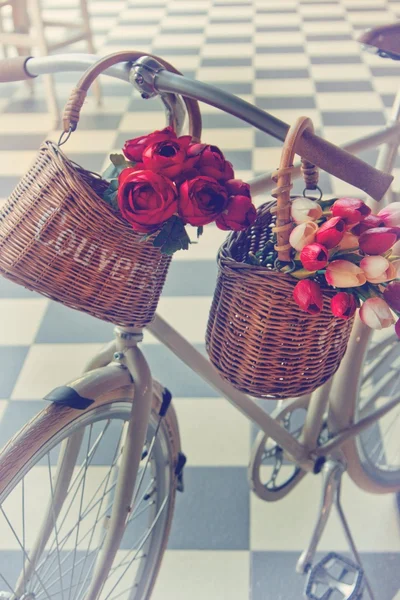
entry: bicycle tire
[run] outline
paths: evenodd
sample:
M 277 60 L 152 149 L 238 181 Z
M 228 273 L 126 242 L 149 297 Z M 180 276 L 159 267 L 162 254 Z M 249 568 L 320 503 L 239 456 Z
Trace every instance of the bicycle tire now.
M 110 590 L 112 575 L 119 578 L 116 585 L 125 585 L 130 572 L 126 575 L 125 565 L 132 557 L 124 558 L 127 550 L 120 547 L 121 559 L 118 554 L 115 562 L 99 598 L 112 600 L 115 596 L 132 600 L 144 600 L 149 599 L 155 583 L 167 542 L 174 509 L 177 481 L 175 469 L 180 447 L 179 433 L 176 417 L 171 404 L 165 417 L 161 419 L 158 431 L 157 426 L 160 418 L 158 414 L 162 397 L 162 387 L 154 381 L 152 413 L 147 434 L 157 432 L 153 449 L 147 463 L 144 456 L 143 462 L 152 468 L 149 487 L 143 489 L 146 493 L 142 496 L 146 501 L 141 509 L 139 501 L 137 509 L 127 521 L 127 526 L 136 519 L 135 528 L 140 521 L 147 522 L 147 513 L 157 515 L 154 527 L 149 526 L 150 533 L 141 546 L 149 552 L 136 558 L 143 558 L 137 570 L 137 580 L 133 580 L 130 588 L 125 590 L 125 596 L 121 595 L 120 588 Z M 43 468 L 43 460 L 47 455 L 48 461 L 49 482 L 53 480 L 50 452 L 75 433 L 89 427 L 92 433 L 96 424 L 106 421 L 112 424 L 105 426 L 112 429 L 116 421 L 121 422 L 121 432 L 128 419 L 134 391 L 132 386 L 117 389 L 95 400 L 93 404 L 84 411 L 80 411 L 66 407 L 51 405 L 43 410 L 21 429 L 8 443 L 0 455 L 0 517 L 4 517 L 5 513 L 4 507 L 11 506 L 14 511 L 15 503 L 11 496 L 19 493 L 18 488 L 27 489 L 28 475 L 34 473 L 40 486 L 39 470 Z M 59 544 L 61 532 L 59 528 L 62 512 L 56 517 L 53 537 L 56 541 L 58 558 L 55 563 L 56 570 L 58 563 L 60 586 L 54 596 L 54 580 L 51 584 L 51 576 L 47 579 L 53 587 L 52 594 L 44 593 L 45 583 L 38 570 L 26 585 L 26 592 L 31 591 L 28 586 L 35 586 L 41 591 L 42 597 L 60 598 L 60 600 L 70 600 L 84 596 L 85 588 L 81 581 L 76 582 L 71 580 L 71 584 L 65 588 L 62 571 L 73 579 L 75 569 L 78 574 L 77 562 L 71 568 L 68 557 L 72 553 L 73 561 L 83 561 L 85 554 L 81 556 L 76 548 L 67 552 L 70 534 L 62 546 Z M 86 512 L 82 512 L 82 502 L 86 492 L 80 491 L 79 518 L 74 526 L 83 537 L 76 536 L 77 546 L 81 544 L 87 557 L 94 534 L 90 532 L 90 542 L 86 550 L 83 543 L 86 533 L 82 528 L 83 516 L 89 522 L 94 518 L 88 514 L 97 511 L 89 503 Z M 89 455 L 95 475 L 101 473 L 102 465 L 93 464 L 93 458 L 101 444 L 97 444 L 94 453 L 90 450 L 83 462 L 83 468 L 77 461 L 76 466 L 79 474 L 84 469 L 84 483 L 75 484 L 78 490 L 80 485 L 84 490 L 89 471 Z M 11 589 L 5 590 L 11 594 L 16 582 L 9 583 L 12 572 L 8 558 L 6 564 L 0 566 L 0 589 L 6 587 L 5 581 Z M 107 490 L 109 475 L 104 490 L 99 492 L 103 497 L 102 503 L 93 496 L 90 502 L 102 506 L 104 498 L 112 505 L 112 485 Z M 109 467 L 109 473 L 113 472 L 113 478 L 118 467 L 121 443 L 121 437 L 117 442 L 113 461 Z M 26 532 L 28 525 L 24 524 L 19 536 L 24 538 L 25 547 L 20 553 L 22 558 L 29 556 L 29 540 Z M 94 526 L 89 530 L 94 532 L 97 526 L 106 532 L 106 524 L 107 516 L 97 514 Z M 40 558 L 42 566 L 49 569 L 50 556 L 46 562 L 49 543 L 45 549 L 46 556 Z M 141 547 L 139 541 L 132 551 L 137 554 Z M 21 566 L 18 573 L 20 578 L 25 568 Z M 65 499 L 66 516 L 70 510 Z M 22 566 L 28 564 L 27 559 L 19 562 Z M 74 477 L 69 484 L 72 493 Z M 25 509 L 23 504 L 23 521 L 25 522 Z M 89 437 L 88 449 L 90 444 L 91 432 L 85 437 Z M 59 567 L 62 559 L 66 567 Z M 85 571 L 86 584 L 90 582 Z M 2 574 L 3 567 L 7 569 L 6 574 Z M 43 492 L 36 487 L 38 495 Z M 16 531 L 16 526 L 12 522 L 12 527 Z M 3 529 L 2 539 L 4 539 L 5 529 Z M 87 448 L 83 443 L 82 451 Z M 147 465 L 143 472 L 146 476 Z M 107 440 L 106 434 L 100 434 Z M 67 527 L 71 526 L 67 518 Z M 22 491 L 22 499 L 26 498 Z M 76 591 L 71 595 L 73 587 Z M 144 519 L 139 515 L 144 513 Z M 86 559 L 81 569 L 85 567 Z M 65 589 L 69 592 L 64 594 Z

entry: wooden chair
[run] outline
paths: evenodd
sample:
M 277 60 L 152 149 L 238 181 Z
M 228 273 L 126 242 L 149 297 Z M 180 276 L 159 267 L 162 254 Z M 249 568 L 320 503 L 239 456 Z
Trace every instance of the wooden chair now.
M 91 28 L 87 0 L 77 0 L 80 10 L 80 19 L 75 22 L 56 21 L 43 19 L 42 12 L 41 0 L 29 0 L 29 10 L 27 0 L 0 0 L 0 44 L 3 48 L 3 55 L 8 56 L 8 46 L 14 46 L 17 50 L 18 54 L 23 55 L 29 54 L 34 47 L 40 55 L 48 55 L 53 51 L 86 39 L 88 53 L 95 53 Z M 55 127 L 59 122 L 60 116 L 54 80 L 51 75 L 44 75 L 44 80 L 46 99 L 49 112 L 53 117 Z M 59 41 L 50 43 L 46 37 L 46 28 L 59 27 L 66 29 L 66 35 Z M 5 6 L 10 6 L 12 13 L 13 31 L 5 31 L 3 25 L 1 11 Z M 98 105 L 101 101 L 101 91 L 98 83 L 93 87 Z

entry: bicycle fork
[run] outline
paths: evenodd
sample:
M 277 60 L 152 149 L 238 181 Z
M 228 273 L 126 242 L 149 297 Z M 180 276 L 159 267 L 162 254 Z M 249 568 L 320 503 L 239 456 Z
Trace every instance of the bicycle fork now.
M 100 354 L 87 366 L 86 373 L 94 368 L 104 367 L 111 362 L 115 349 L 114 360 L 121 362 L 126 368 L 134 382 L 134 400 L 128 425 L 123 441 L 113 504 L 111 514 L 107 522 L 103 543 L 95 564 L 92 578 L 85 595 L 85 600 L 97 600 L 101 592 L 123 537 L 127 520 L 133 508 L 135 487 L 152 407 L 153 387 L 150 369 L 142 353 L 137 346 L 143 337 L 142 331 L 132 328 L 120 328 L 115 329 L 116 340 L 107 347 L 104 356 Z M 73 475 L 83 438 L 83 431 L 75 434 L 62 442 L 53 485 L 52 500 L 47 508 L 40 530 L 29 556 L 26 557 L 25 566 L 17 583 L 13 600 L 17 600 L 23 595 L 26 583 L 33 575 L 63 507 Z M 125 384 L 130 379 L 128 375 L 124 379 Z

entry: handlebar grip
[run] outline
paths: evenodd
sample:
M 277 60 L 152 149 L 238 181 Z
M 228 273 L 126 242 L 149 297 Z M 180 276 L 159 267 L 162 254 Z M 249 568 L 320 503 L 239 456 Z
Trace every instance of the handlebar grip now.
M 10 58 L 0 60 L 0 83 L 27 80 L 35 76 L 33 76 L 28 73 L 26 69 L 26 63 L 32 57 L 21 56 Z
M 298 141 L 297 152 L 300 156 L 319 166 L 322 169 L 364 191 L 378 202 L 384 196 L 393 180 L 393 176 L 389 174 L 376 169 L 357 157 L 327 141 L 317 136 L 309 130 L 306 130 Z

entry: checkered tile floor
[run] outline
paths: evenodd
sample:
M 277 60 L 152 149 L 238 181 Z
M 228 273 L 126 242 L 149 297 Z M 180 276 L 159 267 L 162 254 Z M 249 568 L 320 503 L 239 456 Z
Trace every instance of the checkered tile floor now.
M 289 122 L 302 113 L 310 116 L 321 133 L 337 144 L 365 134 L 384 124 L 400 81 L 400 65 L 361 52 L 354 39 L 359 29 L 400 19 L 400 0 L 94 0 L 89 3 L 96 43 L 101 55 L 130 47 L 164 56 L 188 76 L 216 84 Z M 185 494 L 179 496 L 174 525 L 160 580 L 153 598 L 160 600 L 294 600 L 301 597 L 303 581 L 294 571 L 295 561 L 307 542 L 319 498 L 319 479 L 308 476 L 290 496 L 277 504 L 264 504 L 250 493 L 245 475 L 253 432 L 245 419 L 147 334 L 143 346 L 156 377 L 172 390 L 181 428 L 184 450 L 188 457 Z M 67 309 L 3 280 L 0 285 L 0 445 L 42 407 L 41 396 L 54 387 L 76 376 L 89 357 L 112 336 L 112 326 Z M 70 157 L 87 168 L 101 170 L 110 151 L 120 147 L 124 140 L 163 125 L 163 116 L 158 101 L 145 101 L 133 96 L 125 83 L 103 79 L 104 105 L 98 109 L 90 98 L 85 106 L 79 128 L 65 147 Z M 347 479 L 344 486 L 345 506 L 379 600 L 392 600 L 400 590 L 399 559 L 400 546 L 398 505 L 394 496 L 375 497 L 361 492 Z M 160 314 L 201 347 L 216 274 L 215 255 L 224 234 L 210 227 L 198 246 L 174 259 L 160 305 Z M 46 136 L 56 137 L 46 111 L 41 82 L 37 82 L 35 99 L 29 99 L 24 85 L 0 85 L 0 199 L 5 199 L 33 159 L 37 147 Z M 235 166 L 237 176 L 243 178 L 277 167 L 280 144 L 229 116 L 203 106 L 204 140 L 221 146 Z M 47 0 L 48 14 L 71 21 L 76 13 L 76 0 Z M 346 550 L 336 519 L 332 518 L 320 550 Z M 77 74 L 63 74 L 56 77 L 60 103 L 65 102 Z M 329 176 L 321 177 L 325 192 L 344 193 L 355 190 Z M 376 150 L 362 156 L 371 162 L 376 159 Z

